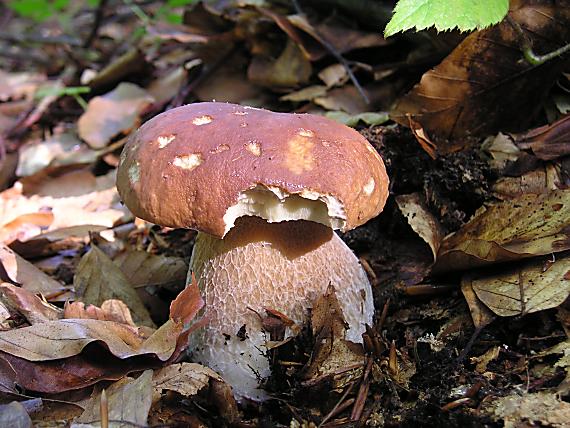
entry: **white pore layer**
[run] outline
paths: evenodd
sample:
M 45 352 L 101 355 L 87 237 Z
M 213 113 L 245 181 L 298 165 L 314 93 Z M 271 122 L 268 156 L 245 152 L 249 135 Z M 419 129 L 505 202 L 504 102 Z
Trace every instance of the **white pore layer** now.
M 304 190 L 299 193 L 290 193 L 275 186 L 267 186 L 259 184 L 257 186 L 239 194 L 237 203 L 229 208 L 224 215 L 225 229 L 224 236 L 233 227 L 237 218 L 244 216 L 259 216 L 270 223 L 295 220 L 307 220 L 323 224 L 335 230 L 343 229 L 346 223 L 346 215 L 342 203 L 332 196 L 308 190 Z

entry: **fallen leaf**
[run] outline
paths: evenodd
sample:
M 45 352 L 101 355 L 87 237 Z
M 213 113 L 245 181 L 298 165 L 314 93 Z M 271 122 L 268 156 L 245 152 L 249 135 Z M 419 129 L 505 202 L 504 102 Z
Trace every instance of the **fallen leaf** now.
M 37 73 L 19 72 L 13 73 L 2 70 L 0 70 L 0 101 L 6 101 L 12 99 L 16 99 L 24 97 L 31 98 L 39 86 L 46 81 L 46 76 L 42 74 Z
M 32 421 L 25 408 L 18 402 L 15 401 L 8 404 L 4 404 L 0 405 L 0 427 L 21 428 L 32 428 L 33 426 Z
M 469 307 L 470 312 L 475 328 L 479 329 L 491 323 L 497 317 L 477 296 L 473 289 L 471 278 L 471 274 L 464 276 L 461 281 L 461 291 Z
M 280 97 L 280 101 L 302 102 L 306 101 L 310 101 L 317 97 L 326 95 L 327 90 L 326 86 L 318 85 L 312 85 L 299 90 Z
M 102 303 L 100 308 L 93 305 L 86 305 L 82 302 L 77 302 L 67 303 L 64 308 L 63 318 L 68 319 L 93 319 L 107 321 L 112 321 L 134 327 L 137 325 L 133 322 L 128 306 L 120 300 L 110 299 L 112 300 L 106 300 Z
M 155 326 L 151 319 L 149 314 L 136 291 L 121 271 L 112 261 L 108 256 L 95 245 L 92 244 L 90 251 L 85 254 L 77 267 L 74 279 L 74 285 L 78 299 L 85 303 L 100 306 L 105 300 L 116 299 L 123 301 L 129 308 L 137 325 L 144 325 L 150 327 Z
M 546 125 L 518 135 L 513 135 L 514 140 L 516 145 L 522 149 L 530 149 L 537 158 L 544 160 L 552 160 L 570 154 L 570 115 L 566 115 L 554 123 Z
M 208 386 L 211 378 L 219 381 L 223 381 L 221 377 L 214 371 L 200 364 L 184 362 L 167 366 L 155 371 L 153 378 L 153 387 L 159 394 L 166 390 L 176 392 L 184 396 L 189 397 L 196 395 L 202 388 Z
M 565 275 L 570 269 L 570 255 L 564 258 L 558 258 L 545 269 L 544 260 L 533 261 L 510 269 L 501 268 L 499 272 L 495 273 L 486 272 L 481 274 L 473 275 L 470 280 L 471 285 L 479 300 L 497 315 L 504 317 L 509 316 L 523 315 L 559 306 L 570 296 L 570 279 L 565 279 Z
M 115 427 L 132 426 L 146 426 L 149 412 L 152 404 L 152 370 L 146 370 L 137 379 L 126 378 L 110 386 L 106 391 L 109 426 Z M 91 427 L 96 426 L 93 424 L 101 421 L 101 392 L 91 397 L 88 402 L 84 412 L 71 426 L 76 428 Z
M 140 122 L 140 114 L 148 105 L 153 103 L 154 99 L 143 89 L 134 84 L 122 82 L 112 91 L 102 96 L 96 97 L 89 101 L 87 111 L 79 118 L 78 125 L 79 136 L 93 148 L 97 149 L 105 147 L 114 137 L 121 133 L 126 133 L 138 126 Z
M 339 369 L 359 363 L 364 364 L 364 353 L 362 345 L 345 340 L 347 326 L 334 289 L 331 285 L 326 293 L 318 298 L 313 307 L 311 315 L 311 325 L 316 343 L 309 363 L 305 370 L 305 379 L 311 379 L 332 373 Z
M 145 251 L 126 251 L 115 258 L 114 263 L 119 267 L 133 287 L 138 287 L 151 285 L 162 286 L 177 284 L 184 285 L 188 270 L 188 262 L 179 257 L 160 255 L 153 254 Z
M 482 374 L 486 372 L 488 364 L 498 358 L 500 353 L 500 346 L 494 346 L 487 351 L 482 355 L 478 357 L 471 357 L 470 359 L 472 363 L 476 363 L 476 369 L 477 373 Z
M 345 85 L 345 86 L 329 90 L 325 96 L 318 97 L 313 100 L 315 104 L 320 106 L 327 110 L 336 111 L 343 111 L 349 114 L 354 115 L 365 112 L 371 108 L 363 99 L 356 88 L 352 85 Z
M 327 88 L 330 88 L 334 86 L 341 86 L 345 84 L 349 79 L 348 73 L 345 66 L 343 64 L 337 63 L 338 64 L 333 64 L 325 68 L 318 73 L 318 77 L 324 82 Z
M 285 48 L 276 60 L 272 60 L 268 58 L 257 56 L 253 58 L 247 73 L 249 79 L 254 83 L 258 85 L 273 88 L 293 88 L 308 82 L 312 72 L 312 65 L 295 43 L 289 39 Z
M 163 105 L 175 97 L 179 93 L 182 88 L 182 86 L 186 81 L 188 77 L 188 71 L 182 66 L 174 69 L 162 76 L 152 82 L 147 88 L 148 93 L 153 98 L 155 103 L 159 105 Z
M 64 301 L 70 297 L 70 288 L 65 286 L 44 273 L 0 242 L 0 262 L 5 274 L 0 273 L 0 279 L 3 281 L 21 285 L 25 289 L 35 294 L 41 294 L 49 300 L 56 301 Z
M 353 115 L 346 113 L 342 111 L 330 111 L 325 114 L 326 118 L 327 117 L 351 127 L 356 127 L 361 121 L 367 125 L 379 125 L 389 120 L 388 113 L 370 112 L 364 112 Z
M 429 246 L 431 250 L 435 261 L 443 236 L 443 232 L 437 220 L 434 216 L 427 208 L 423 202 L 419 194 L 416 193 L 407 195 L 397 195 L 396 202 L 400 210 L 412 228 Z
M 546 165 L 517 177 L 502 177 L 493 184 L 492 189 L 495 195 L 501 199 L 508 199 L 517 198 L 525 194 L 545 194 L 555 190 L 564 188 L 563 178 L 558 167 L 548 162 Z
M 33 293 L 23 288 L 7 283 L 0 283 L 0 301 L 7 303 L 9 307 L 23 315 L 30 324 L 36 324 L 59 319 L 62 317 L 62 310 L 48 303 L 37 296 Z
M 79 139 L 74 133 L 67 132 L 54 135 L 43 141 L 23 145 L 20 149 L 17 169 L 15 174 L 21 177 L 31 175 L 49 166 L 57 166 L 86 163 L 91 163 L 95 161 L 99 155 L 97 152 L 90 149 L 84 144 Z
M 434 267 L 434 272 L 440 272 L 465 269 L 497 262 L 516 260 L 533 256 L 549 254 L 570 249 L 569 227 L 570 211 L 570 189 L 553 191 L 546 194 L 536 195 L 531 194 L 498 203 L 478 211 L 474 217 L 458 231 L 444 239 L 440 248 L 437 261 Z
M 408 116 L 419 123 L 431 137 L 441 137 L 452 142 L 466 135 L 483 136 L 502 130 L 516 131 L 525 128 L 541 109 L 543 101 L 565 65 L 566 59 L 561 56 L 540 65 L 532 65 L 525 60 L 520 47 L 522 38 L 515 30 L 511 22 L 518 23 L 523 29 L 525 37 L 529 37 L 534 51 L 542 54 L 551 52 L 562 46 L 570 36 L 570 10 L 550 4 L 539 4 L 531 2 L 514 2 L 508 18 L 512 21 L 504 20 L 494 27 L 468 35 L 443 62 L 423 75 L 421 81 L 405 96 L 401 98 L 392 112 L 392 118 L 403 125 L 408 126 Z M 437 146 L 440 152 L 446 152 L 446 145 L 442 142 Z
M 531 394 L 527 393 L 509 395 L 504 397 L 496 397 L 492 400 L 487 400 L 483 405 L 481 409 L 482 413 L 496 420 L 503 421 L 505 428 L 513 428 L 523 426 L 547 426 L 555 428 L 566 428 L 570 419 L 570 404 L 562 400 L 557 394 L 548 392 L 539 392 Z

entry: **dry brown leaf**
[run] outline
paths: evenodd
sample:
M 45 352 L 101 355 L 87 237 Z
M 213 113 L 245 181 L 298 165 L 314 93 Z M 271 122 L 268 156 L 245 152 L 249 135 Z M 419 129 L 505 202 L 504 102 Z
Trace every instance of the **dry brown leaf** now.
M 348 73 L 345 66 L 339 63 L 333 64 L 325 68 L 318 73 L 318 77 L 324 82 L 327 88 L 330 88 L 334 86 L 341 86 L 345 84 L 349 79 Z
M 74 285 L 78 299 L 85 303 L 97 306 L 101 306 L 105 300 L 116 299 L 123 301 L 129 308 L 137 325 L 144 325 L 150 327 L 155 326 L 151 319 L 149 314 L 142 301 L 133 287 L 122 272 L 112 261 L 108 256 L 95 245 L 92 245 L 90 251 L 83 256 L 76 270 L 74 278 Z
M 176 392 L 184 396 L 189 397 L 196 395 L 202 388 L 207 387 L 211 378 L 222 382 L 223 380 L 218 374 L 209 368 L 199 364 L 184 362 L 167 366 L 155 371 L 153 378 L 153 387 L 156 392 L 161 393 L 166 390 Z
M 7 283 L 0 283 L 0 300 L 8 305 L 12 309 L 23 315 L 30 324 L 36 324 L 59 319 L 61 318 L 63 313 L 61 309 L 48 303 L 37 296 L 33 293 L 23 288 Z
M 12 73 L 0 70 L 0 101 L 6 101 L 10 99 L 16 99 L 24 97 L 31 98 L 39 86 L 46 81 L 46 76 L 42 74 L 36 73 L 20 72 L 22 73 Z
M 188 73 L 186 69 L 182 66 L 180 66 L 172 70 L 166 74 L 153 81 L 147 88 L 149 95 L 154 98 L 156 104 L 161 105 L 165 104 L 173 98 L 180 92 L 182 85 L 186 82 Z
M 178 284 L 184 284 L 188 270 L 188 263 L 183 259 L 179 257 L 151 254 L 145 251 L 128 251 L 121 254 L 114 259 L 114 263 L 120 268 L 132 286 L 137 287 L 151 285 L 155 285 L 160 286 Z
M 100 308 L 93 305 L 86 305 L 82 302 L 78 302 L 66 303 L 63 314 L 63 318 L 68 319 L 93 319 L 107 321 L 113 321 L 135 327 L 137 326 L 133 321 L 128 306 L 120 300 L 111 299 L 103 302 Z
M 41 294 L 51 301 L 64 301 L 71 297 L 70 288 L 65 286 L 47 275 L 21 257 L 5 245 L 0 242 L 0 265 L 3 269 L 3 273 L 0 274 L 0 280 L 22 285 L 21 287 L 35 294 Z
M 507 270 L 503 268 L 497 273 L 486 273 L 472 276 L 470 280 L 471 285 L 479 300 L 497 315 L 505 317 L 510 316 L 523 315 L 559 306 L 570 296 L 570 278 L 565 278 L 570 269 L 570 255 L 552 262 L 541 260 L 531 262 Z
M 137 379 L 126 378 L 110 386 L 105 392 L 107 398 L 108 418 L 112 427 L 135 426 L 146 426 L 149 411 L 152 404 L 152 370 L 146 370 Z M 91 397 L 86 406 L 85 410 L 82 414 L 71 426 L 73 428 L 82 428 L 100 426 L 101 416 L 101 393 L 99 392 Z
M 188 344 L 188 336 L 205 323 L 204 319 L 191 323 L 204 304 L 195 281 L 175 298 L 171 308 L 170 319 L 147 339 L 135 328 L 114 322 L 86 319 L 52 321 L 20 329 L 0 332 L 0 381 L 4 386 L 13 382 L 28 390 L 50 393 L 57 393 L 85 387 L 105 379 L 117 380 L 127 373 L 176 361 Z M 88 346 L 88 352 L 81 352 Z M 96 345 L 104 342 L 104 346 Z
M 561 56 L 540 65 L 532 65 L 524 60 L 521 50 L 522 39 L 507 19 L 498 25 L 471 34 L 438 66 L 424 74 L 420 82 L 413 90 L 400 100 L 392 113 L 393 119 L 408 127 L 408 116 L 419 122 L 432 137 L 442 137 L 451 140 L 467 135 L 485 136 L 501 130 L 520 130 L 526 127 L 539 111 L 550 87 L 554 84 L 567 59 Z M 509 15 L 510 19 L 521 25 L 525 33 L 531 40 L 534 51 L 540 54 L 551 52 L 562 46 L 570 37 L 570 9 L 548 3 L 520 2 L 513 5 Z M 445 152 L 446 147 L 439 145 L 439 152 Z
M 332 373 L 339 369 L 359 363 L 364 364 L 364 354 L 362 345 L 351 342 L 344 339 L 347 327 L 333 287 L 329 287 L 325 295 L 318 298 L 313 307 L 311 318 L 311 324 L 315 341 L 315 346 L 309 365 L 306 369 L 305 379 L 312 379 L 323 375 Z
M 519 393 L 503 397 L 496 397 L 492 400 L 487 400 L 481 408 L 482 413 L 496 420 L 502 421 L 505 428 L 513 428 L 527 426 L 546 426 L 554 428 L 567 428 L 570 420 L 570 403 L 564 402 L 556 393 L 542 392 L 530 394 L 529 393 L 517 394 Z
M 396 202 L 400 210 L 414 231 L 428 244 L 432 251 L 435 262 L 443 236 L 443 233 L 437 220 L 424 204 L 419 194 L 415 193 L 407 195 L 400 195 L 396 197 Z
M 467 275 L 462 278 L 461 289 L 463 295 L 469 307 L 471 316 L 475 327 L 479 329 L 491 323 L 497 317 L 477 296 L 473 289 L 471 279 L 471 275 Z
M 488 364 L 499 357 L 501 347 L 495 346 L 487 351 L 482 355 L 478 357 L 471 357 L 470 359 L 472 363 L 476 363 L 476 369 L 477 373 L 482 374 L 486 372 Z
M 86 163 L 91 163 L 95 161 L 99 155 L 97 152 L 90 149 L 84 144 L 79 139 L 74 133 L 66 132 L 67 133 L 56 134 L 43 141 L 23 145 L 19 150 L 19 158 L 16 173 L 19 177 L 32 175 L 49 166 L 57 166 Z
M 327 91 L 327 87 L 322 85 L 312 85 L 299 90 L 280 97 L 280 101 L 302 102 L 307 101 L 311 101 L 315 98 L 325 96 Z
M 477 212 L 473 219 L 452 235 L 446 237 L 442 243 L 434 270 L 436 272 L 465 269 L 497 262 L 516 260 L 533 256 L 549 254 L 570 249 L 570 188 L 539 195 L 526 195 L 490 206 Z
M 312 72 L 312 65 L 295 43 L 289 39 L 284 50 L 276 60 L 272 60 L 261 56 L 254 57 L 248 69 L 247 75 L 252 82 L 261 86 L 273 88 L 278 87 L 293 88 L 308 82 Z
M 121 133 L 126 133 L 139 125 L 141 112 L 155 100 L 143 89 L 134 84 L 122 82 L 114 90 L 102 96 L 96 97 L 89 101 L 88 107 L 84 114 L 79 118 L 78 125 L 79 136 L 93 148 L 97 149 L 105 147 L 114 137 Z
M 518 177 L 504 177 L 500 179 L 493 185 L 492 189 L 496 196 L 501 199 L 510 199 L 519 197 L 525 194 L 544 194 L 555 190 L 564 188 L 563 180 L 559 169 L 556 165 L 548 163 L 542 167 L 524 174 Z
M 554 123 L 537 128 L 519 135 L 514 135 L 513 137 L 517 146 L 523 149 L 530 149 L 537 158 L 544 160 L 552 160 L 570 154 L 570 115 L 566 115 Z
M 87 188 L 88 193 L 65 197 L 41 196 L 33 194 L 29 196 L 25 195 L 23 182 L 16 182 L 12 188 L 0 193 L 0 240 L 9 243 L 17 239 L 23 241 L 37 235 L 40 231 L 51 231 L 66 227 L 89 224 L 111 227 L 127 213 L 126 208 L 119 205 L 119 196 L 114 186 L 101 189 L 100 183 L 111 181 L 104 175 L 93 182 L 95 187 Z M 71 192 L 81 192 L 83 188 L 74 184 L 67 188 L 63 183 L 70 183 L 67 178 L 63 181 L 57 181 L 53 184 L 47 181 L 32 190 L 40 192 L 57 192 L 64 195 Z

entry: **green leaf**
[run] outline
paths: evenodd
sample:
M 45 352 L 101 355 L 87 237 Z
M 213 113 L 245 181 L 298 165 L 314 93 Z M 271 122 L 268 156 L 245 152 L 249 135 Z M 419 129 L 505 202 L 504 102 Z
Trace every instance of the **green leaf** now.
M 37 98 L 42 98 L 48 96 L 54 96 L 58 97 L 65 96 L 74 96 L 89 93 L 91 88 L 87 86 L 71 87 L 66 87 L 49 86 L 38 89 L 34 96 Z
M 487 27 L 498 23 L 506 16 L 509 6 L 509 0 L 399 0 L 395 8 L 394 13 L 384 32 L 385 37 L 414 28 L 418 31 L 434 26 L 439 31 L 451 30 L 457 28 L 461 31 L 470 31 Z

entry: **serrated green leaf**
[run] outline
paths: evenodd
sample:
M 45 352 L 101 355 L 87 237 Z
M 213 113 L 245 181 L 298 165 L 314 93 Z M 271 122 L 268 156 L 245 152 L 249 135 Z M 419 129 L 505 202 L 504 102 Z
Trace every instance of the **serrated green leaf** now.
M 426 29 L 434 26 L 439 31 L 451 30 L 456 28 L 462 31 L 470 31 L 487 27 L 496 24 L 502 20 L 508 12 L 509 0 L 399 0 L 394 10 L 394 15 L 387 25 L 384 33 L 385 37 L 414 28 L 418 31 Z

